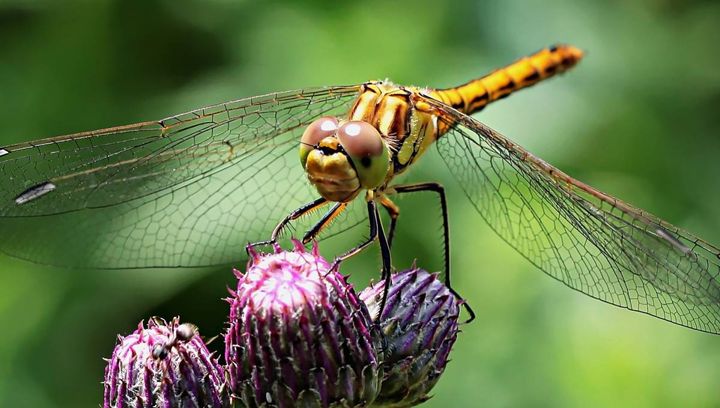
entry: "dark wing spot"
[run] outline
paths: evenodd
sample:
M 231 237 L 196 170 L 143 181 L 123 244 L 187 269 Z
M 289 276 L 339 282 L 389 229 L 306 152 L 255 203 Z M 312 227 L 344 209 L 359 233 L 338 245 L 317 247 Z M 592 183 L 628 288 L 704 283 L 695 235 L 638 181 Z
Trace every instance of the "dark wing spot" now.
M 56 187 L 53 183 L 49 182 L 46 182 L 39 184 L 32 187 L 19 194 L 15 199 L 16 204 L 21 205 L 40 197 L 54 190 Z

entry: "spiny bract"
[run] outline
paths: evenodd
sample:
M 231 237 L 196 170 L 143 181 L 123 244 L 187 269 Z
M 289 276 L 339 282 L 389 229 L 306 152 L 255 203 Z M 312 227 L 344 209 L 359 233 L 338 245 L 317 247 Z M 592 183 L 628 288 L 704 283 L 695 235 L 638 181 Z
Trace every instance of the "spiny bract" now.
M 229 400 L 223 368 L 209 351 L 194 326 L 190 324 L 180 324 L 177 318 L 168 323 L 160 319 L 151 319 L 146 328 L 141 321 L 136 331 L 126 337 L 120 337 L 106 368 L 104 386 L 104 408 L 220 408 L 229 406 Z
M 392 280 L 386 304 L 378 321 L 387 343 L 383 364 L 385 372 L 380 393 L 372 406 L 397 408 L 417 405 L 429 399 L 428 393 L 437 382 L 447 364 L 450 351 L 457 337 L 460 300 L 437 278 L 437 274 L 431 274 L 422 269 L 415 267 L 392 275 Z M 363 290 L 359 296 L 367 305 L 372 316 L 377 316 L 384 288 L 384 281 Z
M 246 274 L 236 271 L 238 279 L 237 289 L 231 293 L 229 327 L 225 337 L 225 359 L 229 370 L 231 388 L 239 405 L 250 407 L 274 406 L 282 408 L 297 407 L 365 407 L 374 400 L 379 390 L 381 375 L 379 354 L 381 336 L 373 323 L 365 305 L 344 277 L 320 256 L 316 246 L 309 252 L 296 240 L 294 251 L 283 251 L 277 245 L 273 254 L 258 254 L 252 251 Z

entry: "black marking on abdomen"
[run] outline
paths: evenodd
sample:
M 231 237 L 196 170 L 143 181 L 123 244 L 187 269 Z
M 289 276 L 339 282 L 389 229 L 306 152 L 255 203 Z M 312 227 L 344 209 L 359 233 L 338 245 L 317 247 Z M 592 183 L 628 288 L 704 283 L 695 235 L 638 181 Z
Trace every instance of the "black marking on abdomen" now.
M 499 88 L 498 87 L 498 91 L 502 93 L 507 92 L 507 94 L 511 93 L 511 92 L 517 88 L 517 87 L 514 80 L 509 74 L 505 73 L 506 77 L 508 78 L 508 82 Z
M 483 106 L 487 104 L 489 100 L 489 94 L 486 88 L 487 87 L 482 86 L 484 92 L 481 94 L 477 94 L 469 101 L 467 109 L 476 109 L 476 105 L 478 105 L 479 104 Z
M 524 81 L 527 82 L 535 83 L 539 81 L 541 78 L 540 79 L 540 74 L 536 68 L 535 67 L 531 67 L 533 68 L 533 73 L 524 78 Z
M 547 66 L 544 72 L 543 73 L 546 77 L 549 76 L 553 75 L 557 70 L 559 66 L 557 64 L 554 64 Z

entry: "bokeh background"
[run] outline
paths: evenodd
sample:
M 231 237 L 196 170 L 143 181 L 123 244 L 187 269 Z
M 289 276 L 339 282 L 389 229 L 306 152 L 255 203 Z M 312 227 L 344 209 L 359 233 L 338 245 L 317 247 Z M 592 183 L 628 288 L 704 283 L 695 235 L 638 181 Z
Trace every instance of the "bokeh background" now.
M 268 2 L 218 0 L 206 1 L 96 1 L 0 0 L 0 146 L 26 140 L 158 118 L 217 102 L 279 90 L 389 78 L 400 83 L 442 87 L 455 85 L 555 42 L 568 42 L 589 51 L 586 59 L 573 72 L 497 103 L 479 115 L 482 120 L 570 174 L 652 212 L 713 242 L 720 243 L 720 50 L 720 6 L 719 2 L 658 0 L 593 2 L 564 0 L 483 2 L 466 1 Z M 463 327 L 450 364 L 427 407 L 511 407 L 520 406 L 587 407 L 707 407 L 720 405 L 720 338 L 600 303 L 573 291 L 536 270 L 485 226 L 456 186 L 449 185 L 455 285 L 479 314 L 475 322 Z M 128 334 L 143 317 L 180 315 L 198 325 L 207 339 L 223 331 L 227 305 L 221 300 L 232 280 L 229 267 L 201 270 L 86 271 L 52 268 L 0 256 L 0 407 L 89 407 L 101 403 L 103 358 L 110 356 L 117 334 Z M 404 220 L 401 225 L 395 266 L 406 267 L 414 257 L 425 268 L 437 270 L 441 265 L 438 237 L 434 202 L 403 199 Z M 377 275 L 378 257 L 375 247 L 345 266 L 359 288 Z M 435 179 L 432 165 L 412 175 L 419 180 Z

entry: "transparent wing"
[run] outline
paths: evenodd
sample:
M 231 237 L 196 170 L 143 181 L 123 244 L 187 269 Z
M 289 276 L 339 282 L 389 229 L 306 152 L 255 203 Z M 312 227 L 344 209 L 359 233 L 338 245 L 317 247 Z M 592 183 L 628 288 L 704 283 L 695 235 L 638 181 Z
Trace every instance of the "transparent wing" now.
M 297 155 L 298 142 L 305 126 L 321 115 L 345 115 L 358 93 L 357 85 L 285 92 L 244 99 L 201 109 L 162 120 L 12 145 L 0 150 L 0 250 L 14 256 L 42 263 L 110 268 L 213 265 L 238 261 L 248 241 L 265 239 L 277 222 L 293 209 L 315 198 L 316 192 L 307 182 Z
M 436 109 L 442 123 L 450 129 L 438 140 L 437 147 L 443 159 L 483 219 L 506 241 L 541 270 L 570 287 L 593 297 L 618 306 L 645 313 L 691 328 L 718 334 L 720 330 L 720 249 L 654 216 L 614 198 L 568 176 L 476 120 L 428 97 L 426 102 Z

